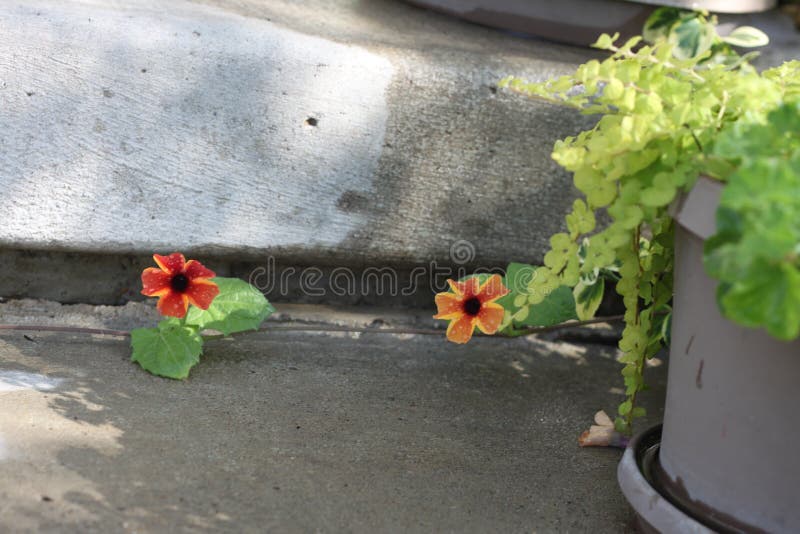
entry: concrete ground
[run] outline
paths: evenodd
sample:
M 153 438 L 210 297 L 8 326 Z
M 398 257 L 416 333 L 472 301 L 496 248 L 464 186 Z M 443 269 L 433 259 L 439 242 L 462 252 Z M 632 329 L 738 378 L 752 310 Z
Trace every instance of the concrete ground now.
M 512 339 L 476 338 L 467 346 L 448 344 L 441 335 L 293 331 L 291 325 L 400 327 L 401 317 L 360 310 L 334 316 L 323 309 L 295 307 L 270 322 L 275 330 L 208 343 L 201 363 L 184 383 L 152 377 L 130 362 L 127 339 L 104 336 L 26 331 L 0 331 L 0 530 L 12 532 L 174 532 L 197 531 L 248 532 L 623 532 L 631 530 L 632 515 L 615 482 L 619 449 L 579 449 L 576 439 L 598 409 L 613 410 L 620 398 L 616 350 L 603 335 L 584 335 L 598 344 L 582 344 L 537 337 Z M 120 308 L 58 305 L 53 303 L 26 301 L 0 304 L 0 323 L 54 322 L 124 328 L 148 319 L 136 303 Z M 651 389 L 643 399 L 654 421 L 659 420 L 666 365 L 650 370 Z M 418 329 L 426 319 L 419 315 L 407 322 Z

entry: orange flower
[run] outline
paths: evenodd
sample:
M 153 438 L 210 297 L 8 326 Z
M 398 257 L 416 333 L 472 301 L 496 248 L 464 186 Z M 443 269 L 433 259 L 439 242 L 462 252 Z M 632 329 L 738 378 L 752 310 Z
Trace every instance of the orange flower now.
M 162 315 L 184 318 L 190 303 L 204 310 L 208 308 L 212 301 L 219 293 L 219 287 L 208 279 L 216 276 L 214 272 L 208 269 L 196 260 L 191 260 L 187 262 L 182 254 L 176 252 L 167 256 L 163 256 L 156 254 L 153 257 L 159 268 L 146 268 L 142 274 L 143 289 L 141 293 L 147 296 L 159 297 L 157 308 Z
M 451 321 L 447 329 L 447 339 L 456 343 L 465 343 L 469 341 L 476 325 L 484 334 L 494 334 L 499 327 L 504 315 L 504 310 L 502 306 L 494 301 L 510 292 L 503 284 L 501 277 L 496 274 L 489 277 L 484 283 L 480 284 L 478 278 L 473 277 L 461 282 L 447 280 L 453 292 L 443 292 L 436 295 L 435 300 L 439 312 L 433 318 Z

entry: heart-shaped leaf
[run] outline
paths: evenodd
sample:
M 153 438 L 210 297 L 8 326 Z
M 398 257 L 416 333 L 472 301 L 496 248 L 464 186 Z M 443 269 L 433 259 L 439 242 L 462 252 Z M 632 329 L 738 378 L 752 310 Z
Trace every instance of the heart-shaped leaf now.
M 183 379 L 187 377 L 191 368 L 199 362 L 199 357 L 202 352 L 202 339 L 195 328 L 184 326 L 179 320 L 172 318 L 160 322 L 157 328 L 146 328 L 136 329 L 131 332 L 132 360 L 138 363 L 144 369 L 155 375 L 175 379 Z
M 186 319 L 186 324 L 195 326 L 201 329 L 211 329 L 219 331 L 226 335 L 237 332 L 258 329 L 262 322 L 275 310 L 259 290 L 241 279 L 217 277 L 213 279 L 221 291 L 206 311 L 192 306 L 187 314 Z

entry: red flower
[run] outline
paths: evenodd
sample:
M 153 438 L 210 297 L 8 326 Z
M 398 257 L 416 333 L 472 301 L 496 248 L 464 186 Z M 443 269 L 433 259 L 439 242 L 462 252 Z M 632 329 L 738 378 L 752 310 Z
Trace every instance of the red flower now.
M 147 296 L 159 297 L 157 308 L 162 315 L 183 318 L 186 314 L 189 303 L 206 310 L 219 292 L 219 287 L 208 279 L 216 276 L 214 272 L 208 269 L 196 260 L 191 260 L 187 262 L 182 254 L 176 252 L 167 256 L 163 256 L 156 254 L 153 257 L 159 268 L 146 268 L 142 274 L 143 289 L 141 293 Z
M 477 278 L 473 277 L 461 282 L 447 280 L 453 292 L 444 292 L 436 295 L 435 299 L 438 309 L 438 314 L 433 318 L 451 321 L 447 330 L 447 338 L 451 341 L 457 343 L 465 343 L 469 341 L 476 325 L 484 334 L 494 334 L 502 321 L 504 314 L 504 308 L 494 301 L 510 292 L 503 284 L 501 277 L 495 274 L 489 277 L 482 285 Z

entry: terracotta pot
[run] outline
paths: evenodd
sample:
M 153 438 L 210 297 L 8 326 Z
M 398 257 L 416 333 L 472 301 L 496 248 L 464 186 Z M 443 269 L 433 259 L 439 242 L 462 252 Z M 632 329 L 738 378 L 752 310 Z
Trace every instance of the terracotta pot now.
M 661 505 L 660 518 L 649 515 L 648 505 L 634 504 L 645 492 L 657 490 L 676 510 L 717 531 L 774 532 L 800 532 L 800 457 L 795 449 L 800 439 L 797 410 L 800 405 L 800 341 L 782 342 L 770 337 L 765 331 L 740 327 L 721 316 L 715 297 L 716 282 L 706 275 L 702 266 L 703 242 L 715 232 L 715 215 L 722 185 L 702 177 L 676 211 L 676 238 L 675 293 L 666 403 L 662 435 L 657 453 L 645 469 L 651 488 L 642 488 L 632 481 L 630 461 L 637 451 L 625 451 L 629 462 L 619 470 L 620 485 L 639 515 L 656 529 L 667 532 L 687 531 L 685 526 L 676 530 Z

